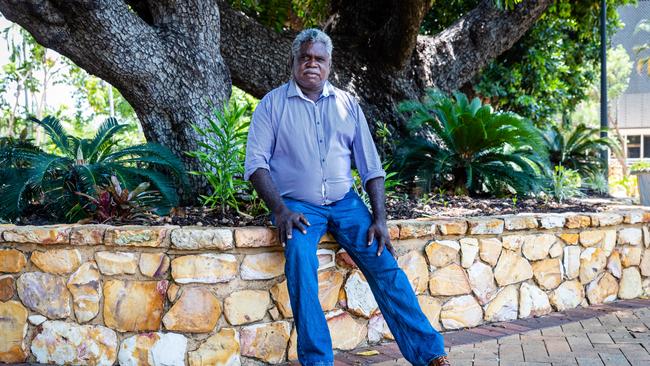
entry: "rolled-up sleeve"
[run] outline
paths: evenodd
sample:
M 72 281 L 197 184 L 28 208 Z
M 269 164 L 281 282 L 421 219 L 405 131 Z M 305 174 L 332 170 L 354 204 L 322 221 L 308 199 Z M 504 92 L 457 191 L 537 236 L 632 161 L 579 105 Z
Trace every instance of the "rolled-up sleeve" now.
M 244 168 L 244 180 L 249 180 L 251 175 L 259 168 L 263 168 L 270 171 L 269 163 L 273 149 L 275 136 L 271 120 L 271 112 L 268 98 L 263 98 L 258 105 L 253 114 L 247 137 L 246 154 Z
M 362 187 L 365 191 L 366 184 L 368 180 L 378 177 L 387 177 L 383 168 L 369 129 L 365 116 L 359 105 L 355 103 L 357 120 L 356 129 L 352 144 L 352 150 L 355 164 L 362 181 Z

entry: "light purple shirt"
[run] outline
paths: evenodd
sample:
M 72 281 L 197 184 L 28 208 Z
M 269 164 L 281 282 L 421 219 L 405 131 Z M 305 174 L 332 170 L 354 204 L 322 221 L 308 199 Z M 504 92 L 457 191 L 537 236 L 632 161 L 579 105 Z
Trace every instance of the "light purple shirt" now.
M 353 160 L 361 178 L 364 190 L 367 181 L 374 178 L 387 176 L 384 171 L 364 115 L 357 101 L 348 93 L 326 82 L 322 93 L 316 103 L 307 98 L 293 80 L 269 92 L 259 103 L 253 115 L 248 134 L 244 179 L 248 181 L 250 177 L 259 167 L 269 170 L 271 178 L 282 196 L 319 205 L 329 204 L 341 199 L 351 189 L 353 182 L 350 165 Z

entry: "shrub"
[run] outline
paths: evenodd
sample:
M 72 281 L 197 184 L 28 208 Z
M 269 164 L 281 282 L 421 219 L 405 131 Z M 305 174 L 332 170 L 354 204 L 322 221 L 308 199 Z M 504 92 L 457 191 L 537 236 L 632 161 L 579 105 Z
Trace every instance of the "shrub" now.
M 551 179 L 550 195 L 560 203 L 569 198 L 582 196 L 583 194 L 580 190 L 582 183 L 580 174 L 575 170 L 558 165 L 554 167 L 554 172 Z
M 212 188 L 211 195 L 201 195 L 202 203 L 213 208 L 219 204 L 223 215 L 228 205 L 242 214 L 239 210 L 239 205 L 242 200 L 248 199 L 255 208 L 264 210 L 264 206 L 248 182 L 243 180 L 244 170 L 245 151 L 247 136 L 247 132 L 250 122 L 250 103 L 240 104 L 234 100 L 224 105 L 223 109 L 212 108 L 212 114 L 208 119 L 208 128 L 203 128 L 193 125 L 197 133 L 205 138 L 207 142 L 199 142 L 200 150 L 188 152 L 188 155 L 197 158 L 205 169 L 200 171 L 193 171 L 189 173 L 204 176 Z
M 395 188 L 400 185 L 397 172 L 391 171 L 391 161 L 387 161 L 383 164 L 383 168 L 386 172 L 386 176 L 384 179 L 384 183 L 385 193 L 386 197 L 393 197 L 395 193 Z M 370 198 L 367 192 L 363 189 L 362 184 L 362 180 L 356 169 L 352 169 L 352 175 L 354 180 L 353 187 L 355 191 L 369 208 L 371 207 Z
M 544 141 L 549 154 L 550 163 L 554 166 L 560 165 L 567 168 L 577 171 L 583 178 L 590 177 L 595 177 L 603 174 L 603 168 L 600 153 L 603 149 L 608 148 L 612 149 L 615 153 L 620 153 L 620 149 L 615 140 L 607 137 L 600 137 L 600 129 L 588 127 L 584 124 L 580 124 L 569 130 L 564 130 L 556 124 L 551 124 L 544 132 Z
M 132 146 L 119 150 L 115 148 L 115 137 L 125 126 L 110 118 L 103 122 L 93 139 L 81 139 L 67 134 L 56 117 L 49 116 L 41 120 L 33 118 L 30 120 L 42 127 L 54 145 L 54 153 L 48 153 L 36 147 L 13 145 L 0 149 L 0 177 L 4 178 L 0 191 L 0 217 L 13 219 L 19 216 L 30 203 L 41 204 L 55 218 L 74 222 L 89 215 L 83 208 L 87 203 L 87 198 L 77 192 L 90 196 L 97 196 L 96 187 L 109 184 L 111 176 L 115 175 L 127 189 L 132 190 L 144 181 L 148 182 L 160 192 L 159 198 L 149 203 L 162 215 L 178 204 L 177 184 L 185 185 L 187 181 L 182 162 L 166 148 L 158 144 L 150 143 Z
M 402 143 L 403 148 L 399 151 L 401 171 L 405 177 L 420 180 L 424 183 L 424 190 L 430 193 L 432 184 L 452 192 L 475 194 L 487 193 L 494 194 L 525 194 L 539 191 L 543 181 L 541 174 L 546 164 L 546 153 L 540 131 L 531 122 L 511 113 L 493 111 L 489 105 L 483 105 L 477 97 L 471 101 L 462 93 L 455 93 L 453 98 L 448 97 L 437 91 L 429 91 L 424 101 L 409 101 L 401 104 L 400 110 L 409 117 L 407 126 L 411 133 L 411 137 Z

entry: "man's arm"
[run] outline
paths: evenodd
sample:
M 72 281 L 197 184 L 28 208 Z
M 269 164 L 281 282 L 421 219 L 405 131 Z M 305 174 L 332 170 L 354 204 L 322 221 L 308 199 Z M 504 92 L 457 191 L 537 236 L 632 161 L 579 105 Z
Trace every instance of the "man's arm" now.
M 377 255 L 379 256 L 386 247 L 396 260 L 397 256 L 391 243 L 386 221 L 385 202 L 385 198 L 384 177 L 378 177 L 368 180 L 365 188 L 370 198 L 373 216 L 372 223 L 368 231 L 368 245 L 372 244 L 373 239 L 376 239 L 378 243 Z
M 304 234 L 307 232 L 301 222 L 309 226 L 310 224 L 302 213 L 294 212 L 288 209 L 282 200 L 281 196 L 274 184 L 267 169 L 259 168 L 250 176 L 251 183 L 258 194 L 263 199 L 267 206 L 273 213 L 276 219 L 278 229 L 279 239 L 284 247 L 286 244 L 286 240 L 292 238 L 292 231 L 294 226 Z

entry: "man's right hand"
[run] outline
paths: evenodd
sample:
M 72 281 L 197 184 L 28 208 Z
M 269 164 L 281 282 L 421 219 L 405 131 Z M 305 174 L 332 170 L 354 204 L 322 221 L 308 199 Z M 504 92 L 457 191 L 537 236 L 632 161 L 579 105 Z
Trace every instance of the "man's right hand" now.
M 306 218 L 302 213 L 296 212 L 290 210 L 285 206 L 281 211 L 274 213 L 276 224 L 277 226 L 279 239 L 283 247 L 286 245 L 286 240 L 291 239 L 292 237 L 292 232 L 294 227 L 301 231 L 304 234 L 306 234 L 306 230 L 302 223 L 310 227 L 310 224 Z

